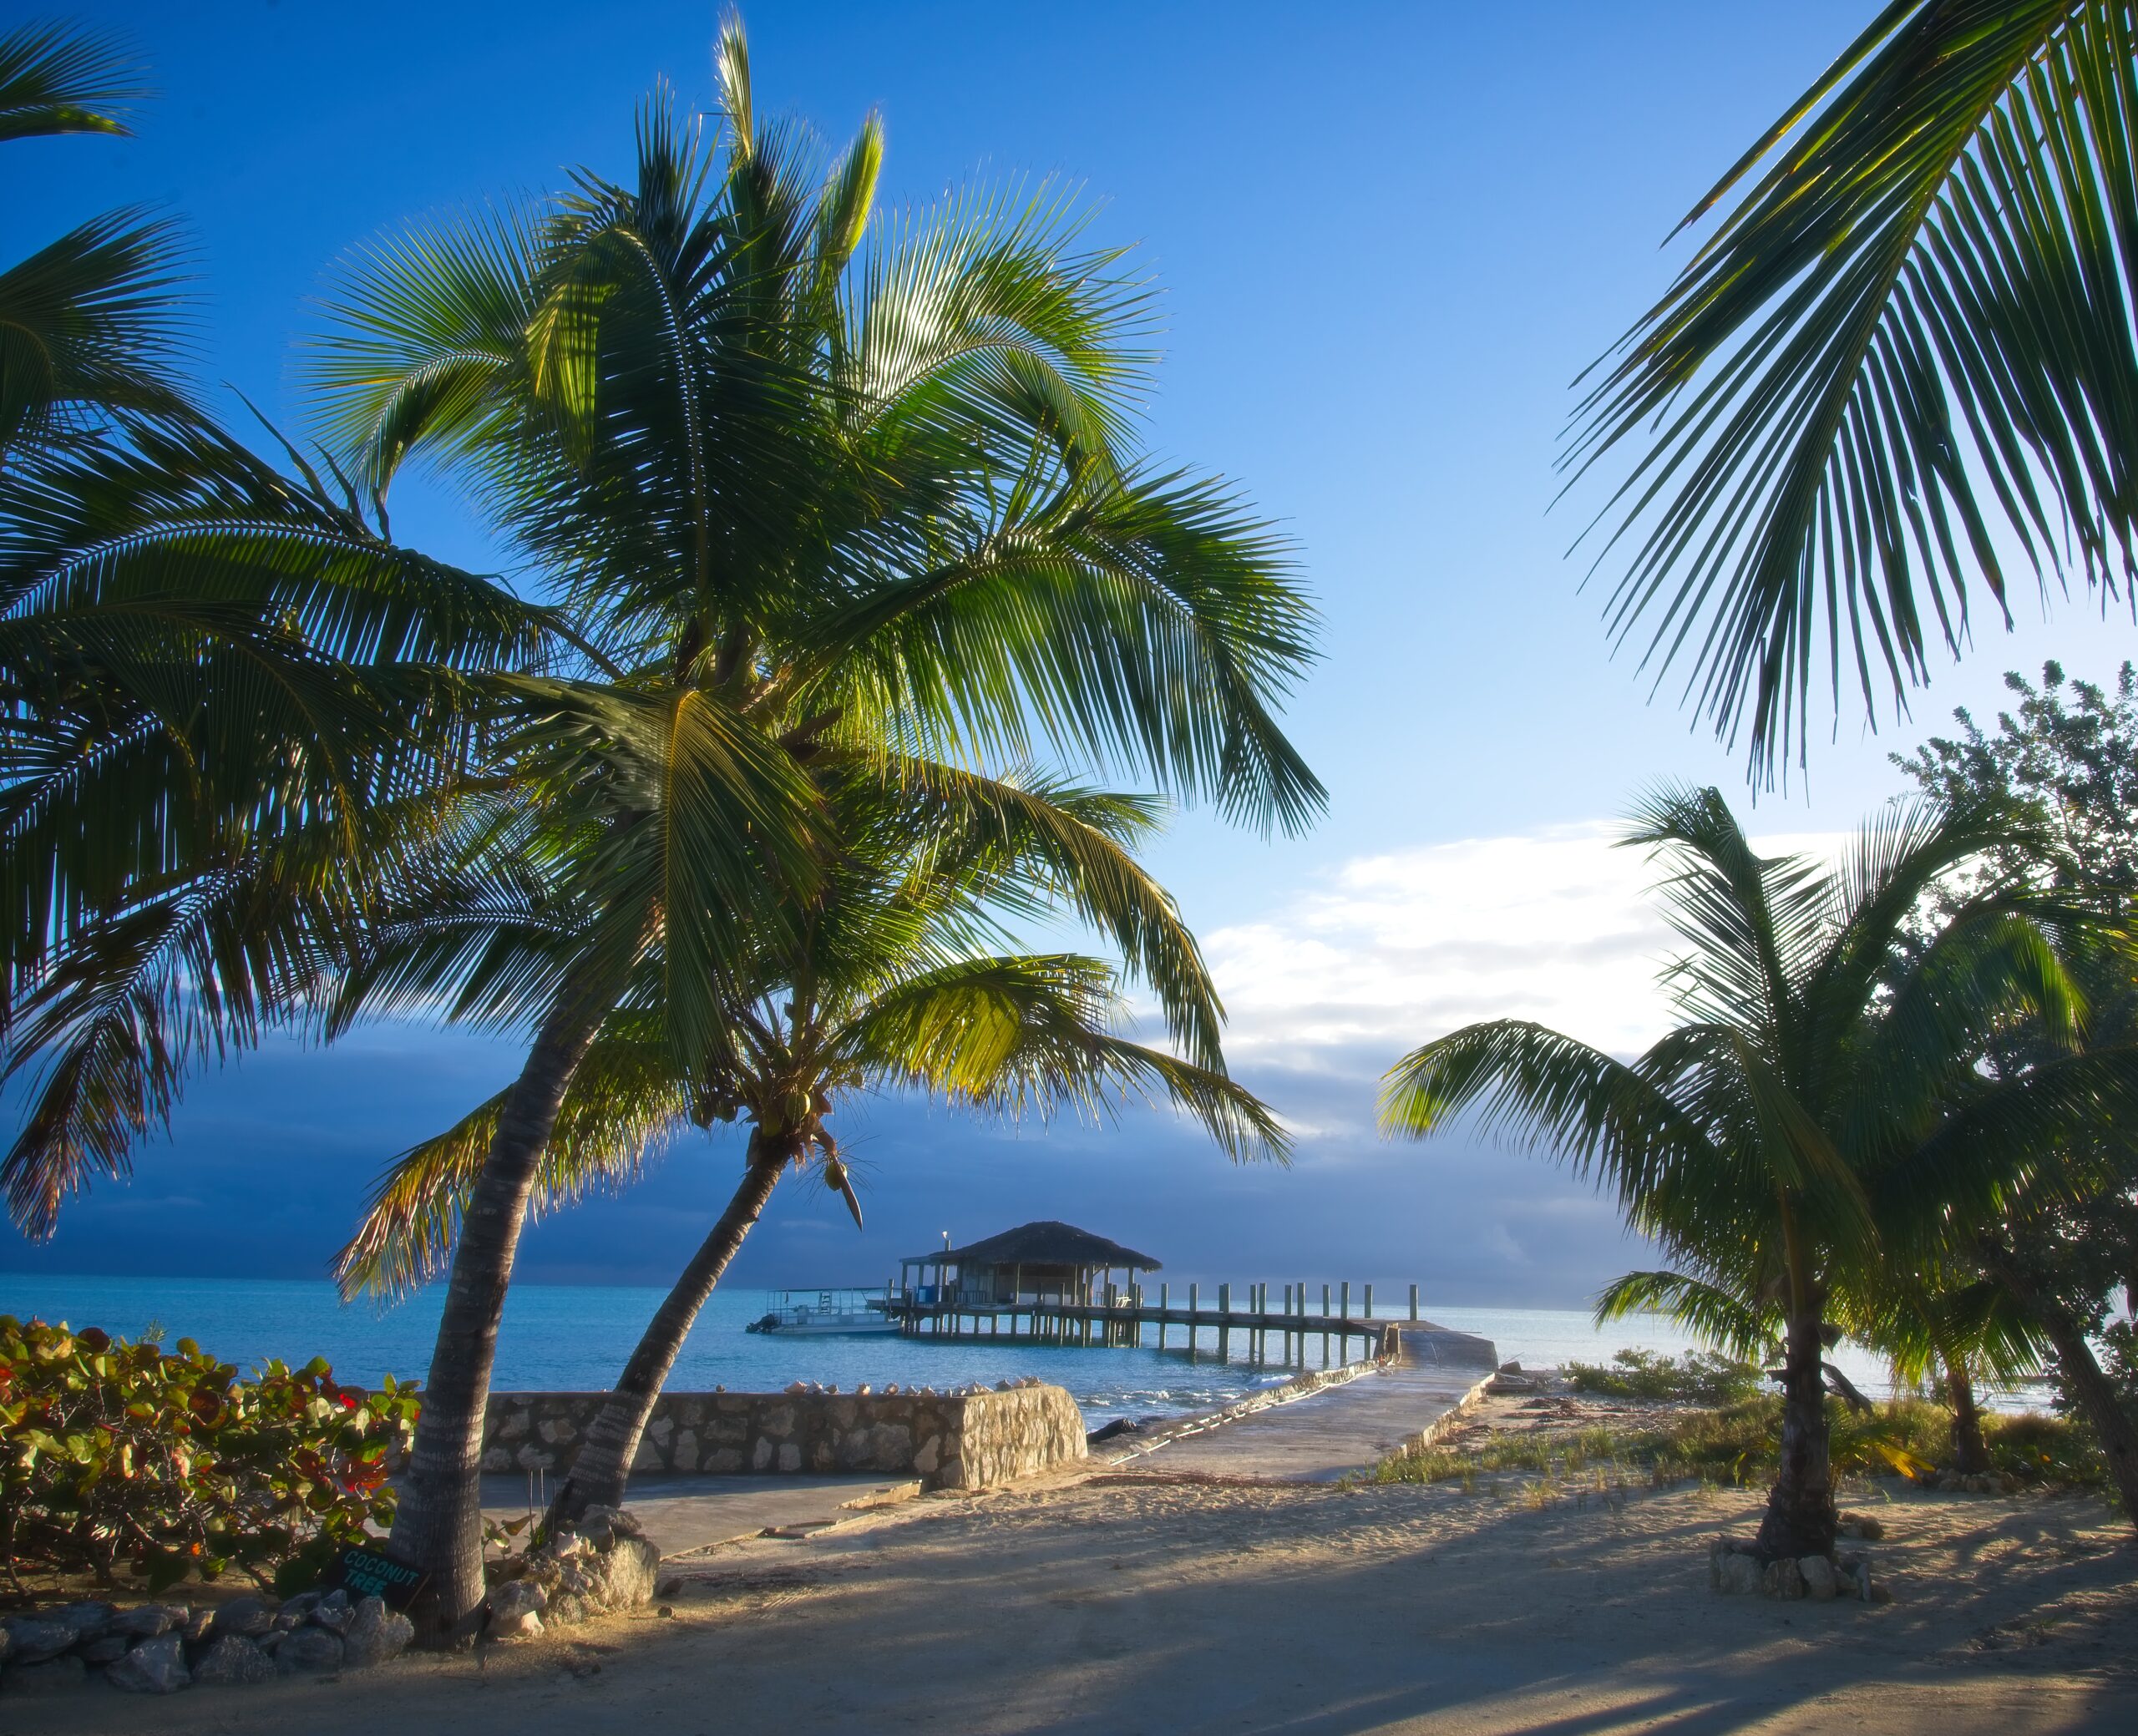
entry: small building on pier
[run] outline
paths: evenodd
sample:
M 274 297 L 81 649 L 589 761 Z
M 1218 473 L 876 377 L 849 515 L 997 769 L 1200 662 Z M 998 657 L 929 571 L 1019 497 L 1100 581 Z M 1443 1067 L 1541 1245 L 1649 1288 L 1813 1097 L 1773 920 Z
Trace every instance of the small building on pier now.
M 988 1313 L 1025 1308 L 1105 1306 L 1134 1292 L 1137 1274 L 1160 1269 L 1161 1262 L 1098 1235 L 1056 1220 L 1031 1222 L 967 1245 L 902 1259 L 900 1289 L 904 1301 L 924 1309 Z

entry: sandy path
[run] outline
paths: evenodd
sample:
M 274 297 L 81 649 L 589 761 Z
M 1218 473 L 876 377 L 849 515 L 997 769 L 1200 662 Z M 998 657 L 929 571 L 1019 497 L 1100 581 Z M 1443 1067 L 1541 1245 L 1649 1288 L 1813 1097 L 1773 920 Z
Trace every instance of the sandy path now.
M 929 1499 L 801 1542 L 730 1545 L 697 1566 L 671 1620 L 633 1617 L 475 1660 L 425 1658 L 367 1675 L 139 1700 L 101 1689 L 60 1700 L 0 1702 L 0 1732 L 289 1733 L 367 1728 L 413 1736 L 499 1730 L 540 1736 L 711 1736 L 728 1731 L 1024 1733 L 1548 1731 L 1561 1736 L 1620 1731 L 2129 1732 L 2138 1726 L 2138 1556 L 2097 1501 L 1907 1496 L 1877 1508 L 1892 1533 L 1877 1549 L 1897 1600 L 1887 1607 L 1717 1598 L 1705 1587 L 1705 1539 L 1751 1521 L 1754 1497 L 1690 1491 L 1570 1498 L 1546 1506 L 1448 1487 L 1330 1488 L 1107 1480 L 950 1501 Z

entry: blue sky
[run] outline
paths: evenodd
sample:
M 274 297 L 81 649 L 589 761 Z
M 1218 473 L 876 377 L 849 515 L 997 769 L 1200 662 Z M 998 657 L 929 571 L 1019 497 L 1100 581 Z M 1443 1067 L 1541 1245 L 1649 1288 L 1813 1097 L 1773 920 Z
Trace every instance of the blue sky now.
M 948 1225 L 963 1239 L 1031 1216 L 1070 1217 L 1162 1255 L 1173 1271 L 1242 1279 L 1296 1270 L 1420 1282 L 1444 1301 L 1578 1303 L 1627 1259 L 1608 1209 L 1538 1163 L 1463 1144 L 1390 1148 L 1370 1134 L 1371 1078 L 1404 1048 L 1466 1018 L 1527 1010 L 1624 1047 L 1653 1025 L 1644 987 L 1659 938 L 1598 828 L 1656 777 L 1710 780 L 1748 800 L 1737 760 L 1609 647 L 1568 546 L 1583 500 L 1549 510 L 1571 381 L 1660 291 L 1684 249 L 1659 246 L 1680 213 L 1869 16 L 1868 3 L 1614 4 L 1517 7 L 755 5 L 747 10 L 758 100 L 842 139 L 871 106 L 886 119 L 886 195 L 919 202 L 974 180 L 1065 176 L 1104 201 L 1098 234 L 1136 243 L 1163 286 L 1166 361 L 1150 412 L 1154 450 L 1232 476 L 1294 539 L 1324 616 L 1324 660 L 1289 715 L 1332 801 L 1311 836 L 1268 844 L 1189 813 L 1153 857 L 1209 946 L 1236 1016 L 1235 1065 L 1301 1129 L 1301 1158 L 1289 1172 L 1238 1172 L 1157 1116 L 1132 1113 L 1116 1130 L 982 1131 L 914 1106 L 879 1102 L 856 1116 L 871 1222 L 861 1238 L 820 1196 L 779 1200 L 736 1272 L 747 1283 L 869 1278 Z M 703 4 L 226 4 L 78 7 L 139 43 L 161 90 L 130 141 L 55 140 L 11 147 L 0 257 L 112 203 L 160 202 L 190 225 L 203 302 L 201 369 L 301 426 L 289 363 L 327 268 L 369 235 L 487 195 L 554 187 L 570 164 L 622 170 L 634 103 L 663 76 L 693 105 L 707 99 L 715 9 Z M 131 1184 L 76 1205 L 50 1247 L 0 1243 L 0 1268 L 316 1274 L 379 1162 L 504 1081 L 509 1049 L 433 1030 L 379 1030 L 329 1054 L 279 1047 L 195 1088 Z M 2009 635 L 1984 621 L 1970 659 L 1915 700 L 1915 720 L 1871 736 L 1852 710 L 1788 798 L 1761 798 L 1761 828 L 1819 841 L 1897 787 L 1887 761 L 1964 703 L 1994 709 L 1999 672 L 2057 653 L 2078 673 L 2104 676 L 2138 636 L 2081 598 Z M 524 1256 L 534 1276 L 657 1281 L 686 1257 L 732 1172 L 727 1152 L 681 1150 L 636 1194 L 540 1227 Z M 483 531 L 449 496 L 403 485 L 395 529 L 448 559 L 494 564 Z

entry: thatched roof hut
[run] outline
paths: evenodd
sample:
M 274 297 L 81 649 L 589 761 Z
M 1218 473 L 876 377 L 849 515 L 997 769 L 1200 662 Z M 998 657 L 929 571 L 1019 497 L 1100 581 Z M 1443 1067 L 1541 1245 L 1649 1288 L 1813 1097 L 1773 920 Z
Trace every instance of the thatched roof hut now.
M 909 1296 L 930 1305 L 991 1308 L 1044 1301 L 1088 1304 L 1102 1297 L 1119 1271 L 1124 1290 L 1139 1273 L 1160 1269 L 1160 1261 L 1080 1227 L 1056 1221 L 1038 1221 L 965 1245 L 902 1260 L 903 1288 Z

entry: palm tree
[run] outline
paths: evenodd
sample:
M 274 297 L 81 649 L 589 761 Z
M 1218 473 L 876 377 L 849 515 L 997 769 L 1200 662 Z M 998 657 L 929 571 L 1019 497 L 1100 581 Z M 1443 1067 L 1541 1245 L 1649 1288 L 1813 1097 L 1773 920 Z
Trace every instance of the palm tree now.
M 1925 1274 L 1882 1268 L 1875 1271 L 1849 1310 L 1851 1334 L 1887 1356 L 1897 1379 L 1915 1382 L 1933 1378 L 1951 1414 L 1952 1467 L 1963 1475 L 1986 1474 L 1991 1468 L 1977 1386 L 1982 1377 L 2005 1383 L 2037 1372 L 2042 1364 L 2043 1336 L 1999 1287 L 1957 1265 Z
M 585 650 L 579 671 L 519 688 L 513 778 L 538 797 L 560 927 L 528 974 L 490 976 L 468 938 L 466 1002 L 524 1017 L 535 1038 L 463 1207 L 431 1379 L 392 1542 L 433 1577 L 429 1637 L 463 1631 L 482 1599 L 475 1470 L 496 1328 L 519 1228 L 573 1077 L 643 968 L 659 967 L 663 1032 L 682 1070 L 722 1050 L 759 932 L 791 930 L 817 896 L 838 840 L 816 794 L 819 767 L 846 763 L 965 765 L 1046 747 L 1147 765 L 1173 790 L 1264 824 L 1303 825 L 1321 795 L 1271 713 L 1306 658 L 1309 615 L 1273 539 L 1218 484 L 1142 467 L 1129 448 L 1131 396 L 1144 375 L 1142 291 L 1108 251 L 1080 247 L 1074 213 L 1058 205 L 971 198 L 869 231 L 881 139 L 874 123 L 823 170 L 800 136 L 756 119 L 742 33 L 722 35 L 722 128 L 717 149 L 658 99 L 641 116 L 636 179 L 623 186 L 588 173 L 540 210 L 476 221 L 383 248 L 353 268 L 317 367 L 335 428 L 375 492 L 417 451 L 462 473 L 562 602 Z M 1216 1062 L 1215 1027 L 1160 930 L 1139 959 L 1195 1065 Z
M 189 397 L 175 373 L 179 322 L 171 291 L 179 276 L 177 237 L 170 221 L 139 207 L 103 213 L 0 273 L 0 474 L 5 473 L 17 449 L 94 433 L 114 411 L 165 416 L 185 411 Z M 114 41 L 48 24 L 28 23 L 0 35 L 0 141 L 76 134 L 124 134 L 125 106 L 145 93 L 132 58 Z
M 2075 566 L 2110 597 L 2128 581 L 2138 520 L 2138 341 L 2131 297 L 2138 276 L 2137 172 L 2130 116 L 2138 110 L 2138 14 L 2099 0 L 1894 0 L 1691 210 L 1682 230 L 1743 189 L 1663 298 L 1627 333 L 1582 402 L 1567 461 L 1582 471 L 1624 446 L 1633 451 L 1608 500 L 1605 553 L 1629 551 L 1607 616 L 1615 637 L 1651 620 L 1647 660 L 1693 659 L 1687 687 L 1725 737 L 1745 725 L 1755 773 L 1809 741 L 1811 681 L 1830 658 L 1837 705 L 1846 660 L 1874 718 L 1878 676 L 1901 709 L 1908 685 L 1925 679 L 1933 634 L 1957 656 L 1969 630 L 1971 578 L 2009 622 L 2011 551 L 2045 584 Z
M 736 1193 L 648 1327 L 551 1505 L 550 1521 L 575 1520 L 591 1505 L 620 1505 L 644 1426 L 694 1321 L 785 1171 L 812 1165 L 860 1220 L 859 1207 L 828 1120 L 849 1094 L 865 1089 L 916 1089 L 977 1110 L 1101 1112 L 1117 1093 L 1157 1091 L 1198 1119 L 1234 1156 L 1284 1151 L 1283 1134 L 1261 1103 L 1222 1074 L 1112 1034 L 1112 973 L 1087 957 L 975 951 L 996 937 L 997 917 L 1063 898 L 1092 908 L 1097 882 L 1111 874 L 1142 878 L 1124 848 L 1153 824 L 1149 803 L 1021 779 L 999 782 L 938 775 L 918 791 L 910 768 L 894 787 L 874 777 L 839 780 L 840 860 L 798 934 L 779 937 L 755 958 L 723 1047 L 685 1072 L 660 1024 L 658 966 L 604 1026 L 566 1094 L 535 1185 L 536 1209 L 636 1177 L 649 1150 L 688 1127 L 744 1119 L 751 1129 Z M 337 1269 L 345 1290 L 398 1291 L 435 1273 L 493 1136 L 501 1096 L 396 1161 Z M 1152 888 L 1148 913 L 1166 920 L 1167 901 Z
M 1962 1224 L 1989 1221 L 2029 1157 L 2063 1138 L 2074 1120 L 2125 1113 L 2138 1102 L 2138 1050 L 2096 1054 L 2071 1048 L 2081 1009 L 2052 939 L 2077 914 L 2029 900 L 2009 878 L 1987 874 L 1919 947 L 1907 934 L 1911 912 L 1941 878 L 2016 842 L 2003 810 L 1915 805 L 1867 826 L 1838 868 L 1755 853 L 1716 791 L 1666 792 L 1644 803 L 1626 842 L 1664 852 L 1673 868 L 1662 889 L 1672 924 L 1689 948 L 1664 979 L 1683 1021 L 1629 1064 L 1526 1020 L 1470 1025 L 1411 1053 L 1389 1074 L 1382 1121 L 1390 1131 L 1422 1137 L 1470 1111 L 1485 1127 L 1504 1127 L 1614 1188 L 1632 1227 L 1658 1239 L 1679 1271 L 1648 1276 L 1645 1297 L 1697 1309 L 1707 1294 L 1716 1329 L 1748 1342 L 1776 1323 L 1783 1341 L 1781 1463 L 1758 1540 L 1767 1559 L 1831 1552 L 1835 1535 L 1823 1387 L 1839 1293 L 1881 1259 L 1921 1263 Z M 2026 1012 L 2062 1036 L 2066 1050 L 2019 1079 L 1981 1085 L 1975 1065 L 1999 1022 Z
M 175 374 L 182 320 L 170 226 L 136 210 L 98 218 L 0 275 L 0 1080 L 31 1081 L 23 1125 L 0 1167 L 13 1216 L 32 1235 L 49 1232 L 63 1199 L 97 1173 L 122 1173 L 134 1141 L 169 1115 L 188 1070 L 294 1013 L 350 931 L 384 858 L 425 832 L 462 759 L 474 671 L 527 665 L 540 651 L 546 620 L 499 586 L 393 544 L 381 508 L 289 449 L 289 470 L 259 458 L 212 423 Z M 0 140 L 68 133 L 124 133 L 123 105 L 142 90 L 130 59 L 110 41 L 33 24 L 0 36 Z

